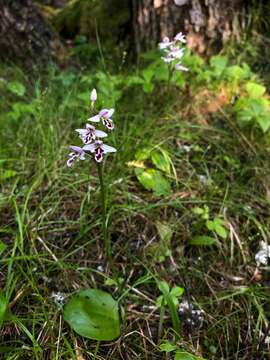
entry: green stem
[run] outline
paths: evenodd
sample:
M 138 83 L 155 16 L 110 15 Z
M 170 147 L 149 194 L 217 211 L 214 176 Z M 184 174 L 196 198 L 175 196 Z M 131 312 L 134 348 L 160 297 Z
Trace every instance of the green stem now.
M 179 317 L 176 306 L 175 305 L 170 294 L 168 293 L 165 297 L 167 303 L 169 308 L 172 320 L 172 322 L 176 337 L 177 341 L 180 337 L 180 322 Z
M 162 335 L 163 326 L 164 320 L 165 311 L 164 300 L 162 300 L 162 302 L 160 310 L 160 316 L 158 330 L 158 341 L 159 341 Z
M 104 186 L 103 175 L 103 164 L 101 163 L 95 163 L 97 164 L 99 180 L 100 184 L 100 195 L 102 210 L 102 227 L 103 241 L 104 243 L 106 256 L 109 258 L 111 257 L 111 247 L 110 240 L 108 236 L 108 231 L 106 223 L 106 190 Z

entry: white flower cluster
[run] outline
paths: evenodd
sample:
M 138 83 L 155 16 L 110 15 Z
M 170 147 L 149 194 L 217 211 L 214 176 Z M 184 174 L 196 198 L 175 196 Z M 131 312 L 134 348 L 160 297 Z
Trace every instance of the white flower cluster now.
M 95 162 L 101 162 L 103 159 L 103 154 L 110 153 L 118 151 L 113 147 L 109 146 L 105 144 L 97 138 L 102 138 L 107 137 L 107 133 L 103 131 L 97 129 L 92 125 L 87 123 L 85 129 L 77 129 L 74 131 L 78 132 L 81 139 L 85 145 L 82 148 L 77 146 L 69 146 L 72 151 L 69 155 L 69 159 L 67 161 L 67 166 L 70 167 L 72 166 L 75 160 L 85 160 L 85 156 L 88 152 L 94 155 Z M 101 109 L 98 114 L 90 118 L 87 120 L 92 122 L 97 123 L 101 121 L 106 128 L 110 131 L 114 129 L 114 124 L 111 118 L 114 112 L 114 109 Z M 96 89 L 93 89 L 90 95 L 91 109 L 92 111 L 94 108 L 94 106 L 97 99 L 97 94 Z
M 188 70 L 188 68 L 184 67 L 181 62 L 183 57 L 185 48 L 183 48 L 183 44 L 185 44 L 186 42 L 185 34 L 184 36 L 181 32 L 176 35 L 172 41 L 167 37 L 164 37 L 162 42 L 160 43 L 159 44 L 159 48 L 164 51 L 165 55 L 165 56 L 162 57 L 163 61 L 169 64 L 172 64 L 175 70 L 189 71 Z

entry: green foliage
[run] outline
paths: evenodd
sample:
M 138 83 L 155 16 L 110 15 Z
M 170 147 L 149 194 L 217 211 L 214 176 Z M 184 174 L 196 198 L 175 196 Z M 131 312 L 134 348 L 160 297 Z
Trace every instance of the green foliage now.
M 171 343 L 168 341 L 161 343 L 160 346 L 160 350 L 166 353 L 174 352 L 175 350 L 174 360 L 203 360 L 202 358 L 194 355 L 184 350 L 179 348 L 180 347 L 176 345 Z
M 9 314 L 8 307 L 8 300 L 6 296 L 1 292 L 0 293 L 0 329 L 5 321 L 7 320 Z
M 171 184 L 170 180 L 171 172 L 171 160 L 168 153 L 163 149 L 159 148 L 157 149 L 145 148 L 138 151 L 135 157 L 136 161 L 132 163 L 135 165 L 135 173 L 138 180 L 147 190 L 151 190 L 158 196 L 164 196 L 168 195 L 171 191 Z
M 180 322 L 179 318 L 178 311 L 177 311 L 179 303 L 178 302 L 178 298 L 182 297 L 184 290 L 182 287 L 176 286 L 171 289 L 170 290 L 169 286 L 166 281 L 158 281 L 157 283 L 158 287 L 162 294 L 157 300 L 157 301 L 156 305 L 161 307 L 162 308 L 166 306 L 168 306 L 172 320 L 173 328 L 177 339 L 178 338 L 180 337 Z
M 64 311 L 64 318 L 75 332 L 76 331 L 79 335 L 95 340 L 111 341 L 120 336 L 120 322 L 118 310 L 118 304 L 111 296 L 111 295 L 103 291 L 94 289 L 89 289 L 78 292 L 74 297 L 73 296 L 65 306 Z
M 263 85 L 255 82 L 247 82 L 245 85 L 245 89 L 246 93 L 238 98 L 235 104 L 233 109 L 236 114 L 239 125 L 243 127 L 248 125 L 259 126 L 264 133 L 270 128 L 270 102 L 267 96 L 265 95 L 266 89 Z

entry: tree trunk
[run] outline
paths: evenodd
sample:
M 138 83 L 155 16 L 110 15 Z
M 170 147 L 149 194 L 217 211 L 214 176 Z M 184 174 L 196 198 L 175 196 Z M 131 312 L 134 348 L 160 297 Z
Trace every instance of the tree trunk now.
M 57 37 L 31 0 L 0 0 L 0 56 L 2 60 L 18 61 L 30 68 L 36 62 L 46 63 L 54 57 L 55 51 L 58 45 Z
M 131 0 L 133 13 L 133 29 L 137 53 L 143 50 L 149 50 L 154 46 L 165 36 L 173 37 L 177 33 L 181 31 L 187 35 L 188 43 L 190 47 L 201 53 L 211 53 L 219 50 L 228 39 L 234 38 L 239 39 L 240 33 L 245 26 L 246 0 Z

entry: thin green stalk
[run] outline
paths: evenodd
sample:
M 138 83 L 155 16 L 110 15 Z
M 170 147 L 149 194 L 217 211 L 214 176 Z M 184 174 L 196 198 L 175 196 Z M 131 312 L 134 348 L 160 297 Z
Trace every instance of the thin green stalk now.
M 111 247 L 110 240 L 108 235 L 108 231 L 106 221 L 106 195 L 106 190 L 104 186 L 103 175 L 103 167 L 102 163 L 95 163 L 97 164 L 99 180 L 100 184 L 100 195 L 102 210 L 102 228 L 103 240 L 105 248 L 105 253 L 108 258 L 112 257 L 111 256 Z
M 164 319 L 165 311 L 164 300 L 162 300 L 162 302 L 160 310 L 160 316 L 158 330 L 158 341 L 159 341 L 162 335 Z

